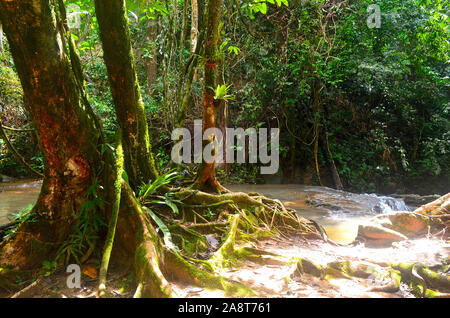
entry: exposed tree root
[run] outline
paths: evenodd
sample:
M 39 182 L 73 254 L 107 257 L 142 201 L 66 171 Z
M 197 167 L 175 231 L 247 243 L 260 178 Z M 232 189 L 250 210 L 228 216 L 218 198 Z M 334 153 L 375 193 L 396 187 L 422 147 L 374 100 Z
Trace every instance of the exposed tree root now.
M 370 288 L 369 291 L 376 292 L 397 293 L 400 289 L 401 283 L 408 285 L 415 296 L 431 298 L 438 297 L 450 297 L 450 278 L 442 273 L 438 273 L 429 269 L 423 264 L 418 263 L 406 264 L 400 263 L 396 264 L 392 264 L 386 267 L 382 267 L 368 262 L 356 262 L 346 261 L 329 263 L 325 265 L 318 265 L 306 259 L 300 259 L 297 264 L 296 270 L 292 273 L 291 278 L 306 273 L 322 279 L 337 278 L 351 279 L 354 277 L 367 279 L 371 277 L 380 280 L 388 280 L 387 284 Z
M 18 298 L 29 297 L 29 293 L 34 289 L 38 287 L 41 282 L 43 278 L 43 276 L 40 276 L 32 283 L 26 287 L 14 294 L 11 298 Z
M 122 146 L 120 142 L 121 138 L 118 138 L 119 142 L 116 151 L 116 156 L 117 156 L 115 168 L 114 195 L 114 200 L 112 206 L 112 211 L 108 228 L 107 236 L 106 236 L 102 260 L 100 267 L 99 276 L 98 297 L 105 297 L 106 285 L 107 273 L 114 240 L 120 206 L 121 191 L 122 185 L 122 181 L 123 165 L 124 161 L 123 152 Z
M 167 222 L 171 222 L 167 227 L 172 233 L 174 238 L 183 251 L 183 255 L 162 245 L 158 236 L 150 223 L 151 219 L 146 216 L 134 198 L 133 209 L 138 213 L 141 220 L 145 225 L 142 230 L 144 234 L 136 251 L 135 264 L 138 288 L 135 296 L 168 297 L 175 296 L 164 277 L 175 279 L 208 288 L 215 288 L 223 290 L 229 295 L 240 296 L 256 295 L 255 292 L 241 284 L 224 278 L 220 274 L 224 269 L 230 266 L 233 261 L 244 257 L 256 260 L 263 260 L 262 253 L 255 253 L 245 248 L 235 248 L 235 240 L 249 240 L 268 235 L 272 236 L 282 232 L 322 238 L 321 234 L 312 222 L 298 217 L 295 211 L 286 209 L 280 201 L 267 198 L 257 194 L 251 196 L 244 193 L 226 193 L 217 195 L 190 189 L 180 189 L 172 194 L 180 208 L 188 211 L 184 214 L 193 224 L 170 221 L 171 217 L 160 216 Z M 190 246 L 200 246 L 205 243 L 204 234 L 217 233 L 222 233 L 226 231 L 219 249 L 207 260 L 191 258 L 190 254 L 199 252 Z M 223 212 L 213 221 L 208 221 L 196 211 L 211 209 Z M 227 222 L 220 221 L 225 217 L 229 218 Z M 195 223 L 196 218 L 201 223 Z
M 173 297 L 175 295 L 161 271 L 159 260 L 162 260 L 161 245 L 160 239 L 155 230 L 146 217 L 140 205 L 135 198 L 129 186 L 125 184 L 122 189 L 122 193 L 124 197 L 126 207 L 131 210 L 131 215 L 135 231 L 136 250 L 135 251 L 134 263 L 136 275 L 137 287 L 135 297 Z
M 386 285 L 382 286 L 377 286 L 370 289 L 368 290 L 371 291 L 382 292 L 391 293 L 395 293 L 399 291 L 400 289 L 402 278 L 401 272 L 398 272 L 400 271 L 393 269 L 389 269 L 391 270 L 388 270 L 389 275 L 388 278 L 390 281 Z
M 402 277 L 402 281 L 410 285 L 415 295 L 419 297 L 450 297 L 450 278 L 443 274 L 438 273 L 427 268 L 424 264 L 418 263 L 409 264 L 401 263 L 393 264 L 390 266 L 401 273 Z
M 315 222 L 299 217 L 295 210 L 286 208 L 279 200 L 270 199 L 258 194 L 251 195 L 244 193 L 228 193 L 216 195 L 189 189 L 181 189 L 173 195 L 187 207 L 206 208 L 220 205 L 221 209 L 226 211 L 230 211 L 241 215 L 241 223 L 246 222 L 252 224 L 254 229 L 258 227 L 270 230 L 275 229 L 288 234 L 293 234 L 324 239 L 323 232 L 318 231 Z
M 236 214 L 230 217 L 230 225 L 228 233 L 222 245 L 208 261 L 214 269 L 221 268 L 228 265 L 227 263 L 229 260 L 229 256 L 234 252 L 235 240 L 238 228 L 240 218 L 240 214 Z

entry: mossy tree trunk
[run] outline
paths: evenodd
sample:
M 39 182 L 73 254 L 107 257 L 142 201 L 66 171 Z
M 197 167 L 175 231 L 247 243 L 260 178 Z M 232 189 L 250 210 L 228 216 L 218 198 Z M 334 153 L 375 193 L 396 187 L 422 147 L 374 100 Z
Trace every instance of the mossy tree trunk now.
M 112 170 L 113 161 L 111 152 L 106 151 L 103 157 L 97 147 L 102 140 L 91 111 L 86 109 L 80 98 L 81 88 L 77 84 L 63 40 L 64 36 L 58 33 L 56 15 L 50 1 L 38 0 L 21 0 L 12 2 L 0 2 L 0 20 L 4 25 L 16 66 L 23 88 L 28 108 L 38 135 L 40 148 L 44 157 L 45 173 L 41 193 L 33 211 L 33 222 L 24 221 L 11 237 L 4 241 L 0 247 L 0 269 L 33 270 L 40 268 L 44 260 L 53 260 L 57 250 L 69 240 L 77 220 L 76 218 L 85 202 L 88 190 L 96 180 L 106 191 L 102 195 L 106 200 L 104 212 L 107 217 L 113 217 L 111 224 L 118 227 L 116 231 L 109 231 L 108 239 L 112 240 L 111 233 L 116 232 L 116 258 L 119 263 L 121 259 L 129 265 L 134 263 L 139 285 L 139 295 L 145 296 L 164 297 L 171 296 L 172 292 L 159 267 L 162 261 L 163 246 L 154 228 L 146 219 L 139 204 L 128 184 L 119 182 L 120 173 L 108 175 Z M 112 248 L 110 243 L 105 250 L 107 259 Z M 106 277 L 107 261 L 102 269 L 102 277 Z M 125 20 L 123 7 L 115 9 L 123 13 L 121 18 Z M 134 73 L 134 67 L 130 70 L 123 70 L 127 74 Z M 129 135 L 121 140 L 130 142 Z M 137 114 L 130 114 L 131 118 L 139 118 Z M 144 142 L 149 145 L 148 134 Z M 116 213 L 120 203 L 120 214 Z M 116 84 L 113 77 L 112 84 Z M 131 138 L 134 143 L 139 142 Z
M 136 72 L 126 14 L 125 0 L 96 0 L 95 4 L 104 54 L 104 59 L 106 64 L 117 115 L 122 131 L 122 142 L 124 154 L 125 168 L 129 178 L 130 184 L 135 190 L 140 185 L 156 179 L 158 175 L 151 151 L 147 121 Z M 121 207 L 117 224 L 117 235 L 114 245 L 116 250 L 115 259 L 120 262 L 128 263 L 134 259 L 134 263 L 138 287 L 135 297 L 169 297 L 175 295 L 162 272 L 165 264 L 164 255 L 164 247 L 155 229 L 147 219 L 140 204 L 127 184 L 123 184 L 121 192 Z
M 216 127 L 216 109 L 219 105 L 220 100 L 215 100 L 215 90 L 217 86 L 217 78 L 219 62 L 218 50 L 219 28 L 223 0 L 211 0 L 208 2 L 207 27 L 204 48 L 204 77 L 203 100 L 203 132 L 208 129 Z M 217 191 L 222 188 L 216 179 L 215 174 L 215 162 L 207 162 L 203 161 L 198 168 L 196 181 L 193 186 L 194 188 L 209 191 Z M 214 140 L 214 135 L 209 140 L 203 141 L 203 148 Z
M 199 11 L 198 0 L 191 0 L 191 23 L 190 44 L 190 52 L 192 53 L 196 52 L 199 29 Z
M 131 44 L 127 18 L 126 6 L 124 0 L 96 0 L 95 5 L 104 55 L 104 60 L 106 65 L 117 117 L 123 136 L 123 144 L 125 163 L 125 167 L 131 186 L 135 189 L 142 184 L 156 179 L 158 175 L 151 150 L 146 114 L 135 69 L 134 57 Z
M 0 259 L 0 265 L 23 269 L 39 265 L 57 247 L 58 243 L 64 241 L 72 230 L 75 217 L 85 199 L 86 191 L 93 181 L 101 160 L 97 147 L 99 138 L 93 118 L 87 114 L 80 100 L 80 95 L 61 37 L 58 33 L 54 11 L 49 1 L 39 0 L 0 1 L 0 17 L 14 60 L 16 68 L 22 84 L 27 108 L 38 136 L 39 145 L 44 161 L 44 178 L 42 188 L 37 203 L 32 211 L 35 215 L 35 222 L 26 222 L 21 225 L 14 237 L 3 243 Z

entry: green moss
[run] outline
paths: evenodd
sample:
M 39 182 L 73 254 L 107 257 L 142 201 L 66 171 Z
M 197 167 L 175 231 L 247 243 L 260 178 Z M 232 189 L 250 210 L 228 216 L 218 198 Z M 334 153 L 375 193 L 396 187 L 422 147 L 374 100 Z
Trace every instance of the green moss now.
M 209 270 L 213 270 L 207 261 L 195 260 L 198 263 L 209 269 L 207 270 L 195 266 L 185 260 L 182 256 L 172 252 L 171 262 L 180 270 L 185 271 L 192 280 L 194 282 L 199 286 L 209 289 L 216 289 L 223 290 L 226 295 L 238 297 L 252 297 L 257 296 L 257 293 L 252 289 L 240 283 L 230 280 L 219 275 L 212 274 Z
M 298 263 L 297 264 L 297 270 L 301 273 L 305 273 L 310 274 L 316 277 L 322 277 L 322 268 L 321 266 L 316 264 L 309 260 L 305 259 L 300 259 Z
M 0 267 L 0 290 L 4 290 L 9 292 L 18 288 L 21 283 L 32 278 L 34 274 L 30 271 L 26 271 L 16 270 Z
M 184 251 L 186 255 L 192 255 L 205 252 L 208 250 L 208 244 L 205 236 L 194 230 L 186 228 L 175 222 L 168 226 L 168 227 L 173 237 L 175 243 Z

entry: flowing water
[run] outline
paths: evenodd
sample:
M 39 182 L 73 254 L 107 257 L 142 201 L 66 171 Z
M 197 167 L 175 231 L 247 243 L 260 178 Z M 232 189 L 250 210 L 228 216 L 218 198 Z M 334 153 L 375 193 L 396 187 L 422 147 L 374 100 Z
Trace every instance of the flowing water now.
M 377 214 L 411 210 L 402 200 L 373 194 L 356 194 L 324 187 L 308 186 L 296 184 L 279 184 L 247 185 L 228 185 L 229 190 L 244 192 L 257 192 L 272 198 L 280 199 L 288 206 L 298 211 L 299 215 L 316 221 L 325 228 L 330 238 L 337 242 L 345 244 L 352 242 L 356 236 L 358 224 Z M 20 211 L 36 201 L 41 185 L 41 181 L 27 181 L 0 183 L 0 225 L 5 224 L 11 221 L 11 214 Z
M 29 180 L 25 181 L 18 181 L 3 183 L 0 182 L 0 225 L 5 224 L 11 222 L 12 214 L 21 210 L 28 207 L 30 204 L 34 204 L 39 194 L 41 183 L 40 181 L 32 181 Z
M 346 244 L 352 242 L 357 234 L 358 225 L 370 218 L 378 214 L 389 213 L 396 211 L 408 211 L 412 209 L 406 205 L 403 200 L 374 194 L 358 194 L 335 190 L 326 187 L 308 186 L 296 184 L 265 184 L 261 185 L 228 185 L 229 190 L 244 192 L 257 192 L 271 198 L 277 198 L 284 202 L 285 205 L 298 211 L 299 215 L 316 221 L 325 228 L 328 235 L 331 239 L 339 243 Z

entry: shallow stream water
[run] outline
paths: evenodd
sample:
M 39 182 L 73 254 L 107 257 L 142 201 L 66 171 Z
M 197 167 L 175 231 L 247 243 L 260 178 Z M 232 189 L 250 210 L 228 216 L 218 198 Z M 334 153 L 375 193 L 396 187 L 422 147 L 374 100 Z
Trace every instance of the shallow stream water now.
M 242 192 L 257 192 L 272 198 L 280 199 L 288 206 L 298 211 L 301 216 L 315 220 L 325 228 L 330 238 L 336 242 L 344 244 L 352 242 L 356 235 L 358 224 L 378 214 L 398 211 L 411 210 L 402 200 L 373 194 L 356 194 L 324 187 L 308 186 L 296 184 L 274 184 L 254 185 L 245 184 L 241 185 L 226 185 L 230 190 Z M 12 213 L 18 212 L 36 201 L 42 182 L 29 180 L 4 183 L 0 183 L 0 225 L 10 222 Z
M 28 207 L 30 204 L 34 204 L 38 197 L 41 185 L 41 181 L 32 181 L 29 180 L 25 181 L 17 181 L 4 183 L 0 183 L 0 225 L 5 224 L 11 222 L 12 214 L 21 210 Z
M 309 186 L 294 184 L 277 184 L 247 185 L 229 185 L 226 187 L 233 191 L 246 192 L 257 192 L 271 198 L 277 198 L 284 202 L 285 205 L 298 211 L 299 215 L 316 221 L 325 228 L 328 235 L 331 239 L 338 243 L 347 244 L 353 241 L 357 234 L 358 225 L 372 217 L 378 214 L 389 213 L 396 211 L 408 211 L 412 209 L 405 204 L 403 200 L 374 194 L 357 194 L 343 191 L 339 191 L 325 187 Z

